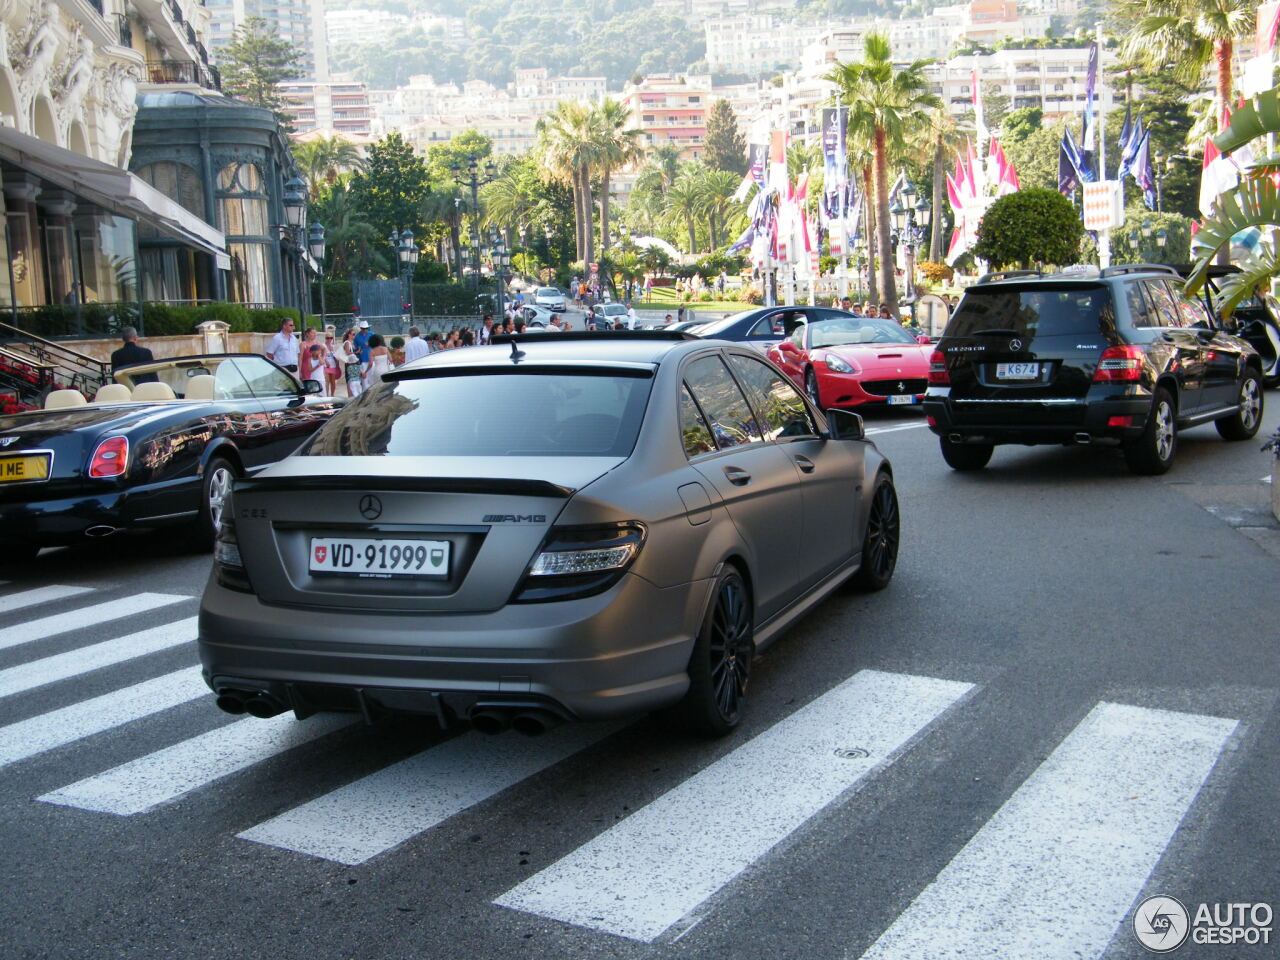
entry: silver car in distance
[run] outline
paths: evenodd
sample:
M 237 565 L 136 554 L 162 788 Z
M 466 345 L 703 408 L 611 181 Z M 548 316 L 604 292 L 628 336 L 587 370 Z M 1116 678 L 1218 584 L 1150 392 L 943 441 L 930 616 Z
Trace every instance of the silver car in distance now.
M 300 719 L 317 711 L 432 714 L 444 725 L 465 717 L 477 731 L 538 733 L 561 721 L 608 719 L 671 706 L 692 729 L 714 736 L 730 732 L 742 717 L 753 656 L 817 603 L 850 578 L 868 590 L 887 586 L 896 564 L 900 520 L 890 464 L 865 436 L 857 414 L 819 411 L 773 366 L 751 348 L 661 331 L 507 337 L 494 345 L 438 353 L 397 369 L 345 407 L 294 455 L 235 487 L 218 532 L 214 565 L 199 617 L 199 650 L 205 678 L 223 710 L 268 718 L 291 708 Z

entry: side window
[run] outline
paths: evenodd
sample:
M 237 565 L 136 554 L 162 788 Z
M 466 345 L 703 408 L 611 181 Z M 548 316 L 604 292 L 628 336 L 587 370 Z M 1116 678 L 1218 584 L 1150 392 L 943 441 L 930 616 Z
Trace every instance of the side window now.
M 1136 282 L 1125 284 L 1126 301 L 1134 328 L 1147 328 L 1157 326 L 1156 318 L 1153 314 L 1151 306 L 1143 292 L 1143 284 Z
M 712 356 L 693 361 L 686 370 L 686 382 L 690 391 L 705 414 L 713 437 L 718 447 L 724 449 L 762 441 L 761 431 L 743 394 L 719 357 Z
M 687 386 L 682 384 L 680 399 L 680 427 L 683 446 L 686 456 L 691 459 L 716 450 L 715 442 L 705 420 L 690 394 Z
M 1155 318 L 1155 325 L 1161 327 L 1171 327 L 1175 328 L 1184 326 L 1184 321 L 1179 310 L 1175 299 L 1163 281 L 1153 280 L 1145 282 L 1146 291 L 1151 301 Z
M 748 337 L 754 338 L 771 339 L 782 337 L 782 319 L 783 313 L 779 311 L 774 311 L 764 315 L 752 326 L 748 333 Z
M 1177 300 L 1178 309 L 1183 319 L 1183 326 L 1213 329 L 1214 325 L 1204 306 L 1202 301 L 1194 297 L 1188 298 L 1179 296 Z
M 804 401 L 794 387 L 781 378 L 767 364 L 752 358 L 734 354 L 729 356 L 730 366 L 740 381 L 763 423 L 766 439 L 817 436 L 817 430 L 810 417 Z
M 214 373 L 215 379 L 215 398 L 220 399 L 252 399 L 254 395 L 234 362 L 228 359 L 218 364 Z
M 295 396 L 299 393 L 297 385 L 289 375 L 279 369 L 263 358 L 250 356 L 243 356 L 227 362 L 234 362 L 247 382 L 252 393 L 259 398 L 286 396 Z

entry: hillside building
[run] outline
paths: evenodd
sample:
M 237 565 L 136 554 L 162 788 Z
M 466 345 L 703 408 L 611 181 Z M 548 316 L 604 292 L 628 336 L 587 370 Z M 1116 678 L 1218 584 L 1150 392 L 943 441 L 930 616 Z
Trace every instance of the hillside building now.
M 292 116 L 295 131 L 302 133 L 319 129 L 331 129 L 338 135 L 352 137 L 368 137 L 372 132 L 374 116 L 367 88 L 363 82 L 330 80 L 325 82 L 293 81 L 280 84 L 278 90 L 286 105 L 285 110 Z
M 236 30 L 252 17 L 259 17 L 268 22 L 280 39 L 293 45 L 298 52 L 302 79 L 319 80 L 329 79 L 329 66 L 323 0 L 204 0 L 209 16 L 209 40 L 212 50 L 220 51 L 230 44 Z
M 707 75 L 679 75 L 662 74 L 643 77 L 639 84 L 626 84 L 620 99 L 629 112 L 631 127 L 642 131 L 642 144 L 647 148 L 672 144 L 681 150 L 681 160 L 695 160 L 701 157 L 706 134 L 707 112 L 713 100 L 711 77 Z

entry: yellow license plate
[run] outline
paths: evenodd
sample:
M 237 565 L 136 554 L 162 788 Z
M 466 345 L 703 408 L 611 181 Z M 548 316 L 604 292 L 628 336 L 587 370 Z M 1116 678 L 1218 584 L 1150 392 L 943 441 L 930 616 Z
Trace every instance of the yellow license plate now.
M 37 455 L 0 457 L 0 483 L 45 480 L 49 475 L 50 456 L 46 454 Z

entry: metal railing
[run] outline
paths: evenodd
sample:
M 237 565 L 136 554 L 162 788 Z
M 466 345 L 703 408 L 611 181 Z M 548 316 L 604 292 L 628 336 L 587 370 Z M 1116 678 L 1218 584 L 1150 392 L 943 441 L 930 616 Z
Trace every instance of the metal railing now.
M 38 364 L 53 367 L 67 380 L 67 385 L 91 393 L 110 379 L 110 365 L 57 342 L 42 337 L 25 330 L 0 321 L 0 339 L 9 354 L 19 356 L 28 356 Z
M 195 61 L 166 59 L 162 60 L 148 60 L 146 65 L 149 82 L 155 84 L 167 84 L 182 83 L 197 84 L 200 80 L 200 74 L 198 65 Z

